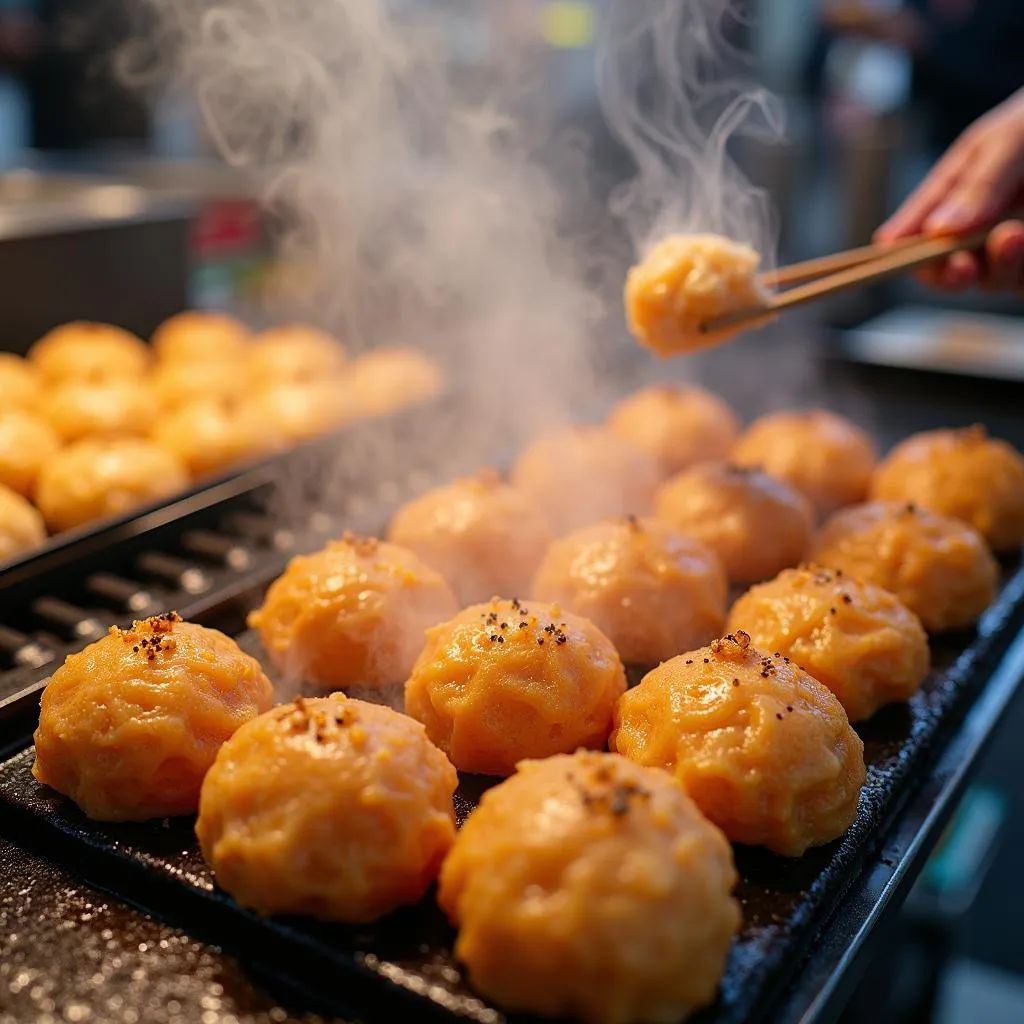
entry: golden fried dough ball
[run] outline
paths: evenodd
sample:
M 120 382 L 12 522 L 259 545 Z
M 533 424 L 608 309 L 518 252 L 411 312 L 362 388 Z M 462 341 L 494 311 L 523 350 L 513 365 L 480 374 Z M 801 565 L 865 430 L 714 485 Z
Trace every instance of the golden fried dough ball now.
M 425 725 L 427 733 L 461 771 L 491 775 L 510 775 L 520 759 L 572 752 L 579 747 L 603 747 L 610 730 L 613 704 L 626 688 L 624 668 L 611 642 L 591 623 L 554 605 L 498 599 L 470 607 L 427 633 L 427 641 L 405 686 L 405 711 Z
M 929 633 L 971 626 L 995 598 L 998 580 L 998 566 L 980 534 L 961 520 L 946 517 L 915 506 L 888 502 L 872 502 L 840 511 L 826 523 L 816 541 L 813 556 L 816 562 L 886 589 L 917 615 Z
M 753 248 L 714 234 L 669 235 L 654 245 L 641 262 L 630 269 L 626 279 L 624 298 L 629 329 L 642 344 L 660 356 L 667 357 L 717 344 L 733 336 L 738 329 L 727 328 L 704 334 L 700 328 L 705 322 L 738 311 L 764 305 L 768 298 L 755 278 L 761 259 Z
M 35 779 L 71 798 L 91 819 L 130 822 L 193 813 L 198 807 L 201 783 L 223 743 L 242 725 L 273 705 L 272 687 L 257 662 L 221 632 L 185 622 L 173 613 L 137 622 L 128 631 L 112 627 L 108 635 L 65 660 L 44 690 L 35 742 Z
M 122 379 L 97 382 L 68 381 L 55 387 L 45 395 L 40 405 L 40 414 L 62 442 L 69 443 L 88 438 L 144 436 L 150 432 L 156 420 L 157 410 L 152 392 L 143 381 Z
M 269 587 L 262 606 L 249 615 L 249 625 L 258 630 L 272 663 L 291 677 L 328 688 L 355 686 L 383 687 L 404 682 L 425 643 L 425 631 L 455 614 L 458 604 L 442 577 L 411 552 L 395 545 L 348 534 L 316 553 L 293 558 L 284 573 Z
M 703 818 L 692 802 L 667 773 L 642 767 L 611 753 L 583 752 L 521 763 L 515 775 L 488 791 L 464 824 L 442 869 L 437 900 L 459 930 L 454 955 L 466 966 L 472 986 L 504 1008 L 601 1024 L 634 1024 L 638 1021 L 675 1022 L 714 1000 L 732 938 L 740 926 L 741 913 L 731 894 L 736 878 L 731 848 L 719 830 Z
M 55 328 L 33 344 L 28 353 L 29 360 L 45 380 L 52 383 L 65 380 L 92 381 L 119 379 L 137 380 L 148 368 L 150 361 L 150 350 L 143 341 L 130 332 L 109 324 L 75 321 Z
M 871 496 L 876 499 L 913 503 L 941 514 L 963 520 L 980 532 L 993 550 L 999 552 L 1019 549 L 1024 542 L 1024 456 L 1004 440 L 989 437 L 984 427 L 978 425 L 962 430 L 937 430 L 916 434 L 896 446 L 880 464 L 872 481 Z
M 458 776 L 447 758 L 428 740 L 421 725 L 389 708 L 347 698 L 341 693 L 279 706 L 241 727 L 221 749 L 203 784 L 196 830 L 204 856 L 215 872 L 218 884 L 244 906 L 264 914 L 295 913 L 348 922 L 368 922 L 400 906 L 417 902 L 431 885 L 455 835 L 453 798 Z
M 209 361 L 222 361 L 236 359 L 243 355 L 250 337 L 250 332 L 247 326 L 235 318 L 225 313 L 213 311 L 185 311 L 169 318 L 158 327 L 152 337 L 153 348 L 161 361 L 191 363 Z
M 729 617 L 729 631 L 747 633 L 756 647 L 790 658 L 831 690 L 841 702 L 851 722 L 866 719 L 885 704 L 910 699 L 928 674 L 930 659 L 927 636 L 918 617 L 889 592 L 871 583 L 860 582 L 838 570 L 833 572 L 816 566 L 784 571 L 771 581 L 753 587 L 734 604 Z
M 732 410 L 717 396 L 701 388 L 686 385 L 648 387 L 633 393 L 615 406 L 608 420 L 610 428 L 646 452 L 659 463 L 663 476 L 669 476 L 702 461 L 724 458 L 732 447 L 739 433 L 739 422 Z
M 840 507 L 862 501 L 866 497 L 877 458 L 873 442 L 865 432 L 847 420 L 831 412 L 817 410 L 776 412 L 756 420 L 739 439 L 730 456 L 730 461 L 739 466 L 760 468 L 771 475 L 788 483 L 807 498 L 820 512 L 828 513 Z
M 185 405 L 161 417 L 152 431 L 152 439 L 159 445 L 174 454 L 195 479 L 223 471 L 246 460 L 270 453 L 280 447 L 280 438 L 272 424 L 250 405 L 243 402 L 236 407 L 209 398 Z
M 786 568 L 799 564 L 807 555 L 813 539 L 814 513 L 806 499 L 788 485 L 762 472 L 718 462 L 697 464 L 666 482 L 658 493 L 655 506 L 656 516 L 705 544 L 718 555 L 730 580 L 739 583 L 759 582 Z
M 539 504 L 558 535 L 606 518 L 628 514 L 645 515 L 651 510 L 660 475 L 656 462 L 640 449 L 606 427 L 588 426 L 565 429 L 542 436 L 524 449 L 512 467 L 510 481 Z
M 183 465 L 171 454 L 150 441 L 132 438 L 105 440 L 86 439 L 59 451 L 42 467 L 36 487 L 36 502 L 49 527 L 56 531 L 65 530 L 108 516 L 118 515 L 179 491 L 188 484 L 188 475 Z
M 734 842 L 763 846 L 784 856 L 798 856 L 811 846 L 823 845 L 841 836 L 856 817 L 860 789 L 866 777 L 862 743 L 837 698 L 823 685 L 793 663 L 753 647 L 746 632 L 737 632 L 694 652 L 671 659 L 649 673 L 640 684 L 622 698 L 616 710 L 611 748 L 642 764 L 671 769 L 704 814 Z
M 60 449 L 60 440 L 44 421 L 29 413 L 13 409 L 5 410 L 0 415 L 0 484 L 10 488 L 25 496 L 32 496 L 41 466 Z
M 295 324 L 276 327 L 266 331 L 256 337 L 249 349 L 249 370 L 255 381 L 271 384 L 298 381 L 318 380 L 337 375 L 346 364 L 346 353 L 342 345 L 329 334 L 307 325 Z
M 367 416 L 385 415 L 427 401 L 440 395 L 444 387 L 444 380 L 440 368 L 425 354 L 415 349 L 399 347 L 382 347 L 359 357 L 350 366 L 350 382 L 360 413 Z
M 462 605 L 483 601 L 495 594 L 519 594 L 525 592 L 553 534 L 541 510 L 525 494 L 501 480 L 492 470 L 430 490 L 398 510 L 389 528 L 388 539 L 414 552 L 443 575 Z
M 252 386 L 244 360 L 216 357 L 201 361 L 187 361 L 179 359 L 160 364 L 152 377 L 152 389 L 157 403 L 163 411 L 168 412 L 200 400 L 215 400 L 232 403 L 246 398 Z
M 291 443 L 306 441 L 339 428 L 360 415 L 352 391 L 346 382 L 338 380 L 324 380 L 276 384 L 258 390 L 251 396 L 250 405 L 269 423 L 282 438 Z
M 0 562 L 4 562 L 41 545 L 45 542 L 46 534 L 42 516 L 22 495 L 0 483 Z
M 727 581 L 719 560 L 708 548 L 658 520 L 629 517 L 603 521 L 552 542 L 529 591 L 536 599 L 557 603 L 592 622 L 611 640 L 625 664 L 650 666 L 710 641 L 721 633 L 725 620 Z
M 5 352 L 0 352 L 0 393 L 3 397 L 3 407 L 5 411 L 19 409 L 29 411 L 34 408 L 41 394 L 42 388 L 39 374 L 35 367 L 21 356 Z

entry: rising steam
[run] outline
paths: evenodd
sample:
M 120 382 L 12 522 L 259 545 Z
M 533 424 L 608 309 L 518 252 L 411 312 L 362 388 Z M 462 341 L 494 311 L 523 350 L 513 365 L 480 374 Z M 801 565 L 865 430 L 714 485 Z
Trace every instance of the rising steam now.
M 140 0 L 134 10 L 146 12 L 145 43 L 121 53 L 121 74 L 136 85 L 174 80 L 194 93 L 211 139 L 228 162 L 262 177 L 268 210 L 277 218 L 279 247 L 300 287 L 287 314 L 306 318 L 334 331 L 355 349 L 377 344 L 413 344 L 439 357 L 459 390 L 467 395 L 435 437 L 401 437 L 410 464 L 432 465 L 440 475 L 481 465 L 512 451 L 537 430 L 591 411 L 607 386 L 597 332 L 609 302 L 618 308 L 626 262 L 668 231 L 711 231 L 749 242 L 770 259 L 775 230 L 766 196 L 743 179 L 726 148 L 731 136 L 744 130 L 777 137 L 780 113 L 765 92 L 745 84 L 742 54 L 727 38 L 730 0 L 621 0 L 605 6 L 597 66 L 601 100 L 610 128 L 632 156 L 637 176 L 613 196 L 612 210 L 628 228 L 635 250 L 616 264 L 607 211 L 586 195 L 586 150 L 577 137 L 553 141 L 543 76 L 512 52 L 489 74 L 460 75 L 441 40 L 445 4 L 401 4 L 384 0 Z M 347 442 L 342 457 L 345 480 L 393 455 L 379 439 Z
M 782 137 L 782 107 L 774 97 L 751 82 L 748 59 L 730 37 L 745 28 L 735 0 L 630 0 L 611 5 L 605 20 L 598 63 L 599 94 L 608 125 L 636 162 L 636 177 L 613 196 L 612 209 L 623 219 L 640 254 L 665 234 L 710 232 L 748 243 L 761 253 L 766 266 L 773 261 L 776 237 L 775 217 L 767 194 L 747 181 L 728 150 L 729 142 L 742 134 L 776 142 Z
M 478 437 L 480 458 L 519 441 L 520 430 L 559 416 L 573 396 L 593 389 L 593 330 L 602 310 L 587 280 L 593 260 L 561 231 L 566 199 L 535 157 L 544 131 L 522 114 L 524 95 L 512 75 L 466 83 L 453 74 L 438 18 L 402 13 L 384 0 L 145 0 L 159 24 L 157 53 L 172 59 L 171 73 L 193 89 L 209 134 L 226 161 L 262 175 L 268 208 L 278 218 L 280 250 L 302 283 L 303 314 L 327 326 L 356 349 L 373 344 L 412 344 L 438 355 L 476 398 L 475 430 L 462 433 L 465 447 Z M 150 48 L 144 65 L 130 52 L 121 65 L 130 78 L 152 73 Z

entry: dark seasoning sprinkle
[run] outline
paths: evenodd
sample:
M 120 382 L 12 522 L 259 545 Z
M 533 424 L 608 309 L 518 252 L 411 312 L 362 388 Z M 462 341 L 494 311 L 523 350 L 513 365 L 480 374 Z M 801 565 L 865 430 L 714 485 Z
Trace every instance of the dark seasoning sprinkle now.
M 635 801 L 649 801 L 652 793 L 633 782 L 616 781 L 609 767 L 603 766 L 595 770 L 590 781 L 597 787 L 596 791 L 587 785 L 587 781 L 580 781 L 573 772 L 568 775 L 568 781 L 576 790 L 584 807 L 588 811 L 608 813 L 616 818 L 622 818 L 627 815 Z
M 144 653 L 148 662 L 155 662 L 158 654 L 172 654 L 176 649 L 176 641 L 172 634 L 174 625 L 183 621 L 177 612 L 172 611 L 165 614 L 152 616 L 147 619 L 134 622 L 130 629 L 122 630 L 117 627 L 111 627 L 111 633 L 120 636 L 124 643 L 131 645 L 133 653 Z M 148 635 L 138 635 L 141 629 L 149 629 Z
M 318 744 L 324 744 L 329 739 L 336 738 L 338 730 L 353 723 L 358 715 L 354 708 L 345 706 L 332 713 L 322 707 L 310 708 L 310 701 L 300 696 L 289 704 L 282 707 L 281 718 L 290 728 L 291 734 L 296 735 L 306 733 Z

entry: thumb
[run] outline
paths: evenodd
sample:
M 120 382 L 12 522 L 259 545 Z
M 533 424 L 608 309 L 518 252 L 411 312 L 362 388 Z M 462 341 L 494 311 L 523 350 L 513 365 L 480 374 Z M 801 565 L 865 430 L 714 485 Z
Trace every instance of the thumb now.
M 979 154 L 978 159 L 963 170 L 955 185 L 939 206 L 929 215 L 924 224 L 925 231 L 931 233 L 960 232 L 983 226 L 1007 211 L 1016 197 L 1024 180 L 1024 164 L 1019 146 L 1012 137 L 1003 141 L 997 146 Z

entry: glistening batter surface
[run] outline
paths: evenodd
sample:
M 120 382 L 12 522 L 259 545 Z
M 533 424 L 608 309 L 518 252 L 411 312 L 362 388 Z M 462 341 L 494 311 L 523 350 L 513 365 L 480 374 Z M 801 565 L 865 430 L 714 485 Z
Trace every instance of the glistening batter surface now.
M 24 751 L 0 768 L 0 803 L 12 834 L 33 834 L 51 855 L 69 857 L 116 891 L 160 913 L 196 922 L 210 935 L 289 974 L 300 987 L 320 983 L 321 997 L 337 999 L 340 989 L 372 1020 L 393 1018 L 404 1011 L 420 1019 L 453 1020 L 453 1012 L 489 1024 L 507 1019 L 472 995 L 451 958 L 452 932 L 431 900 L 373 926 L 345 929 L 292 918 L 267 922 L 241 912 L 214 885 L 195 844 L 189 818 L 148 826 L 99 826 L 86 820 L 74 807 L 37 786 L 30 777 L 31 751 Z M 744 914 L 744 926 L 730 956 L 718 1004 L 692 1020 L 706 1024 L 746 1024 L 771 1018 L 772 1000 L 780 994 L 823 921 L 840 898 L 862 861 L 872 853 L 883 829 L 914 777 L 919 779 L 1024 621 L 1024 572 L 1010 579 L 974 637 L 947 637 L 934 644 L 935 672 L 909 705 L 885 710 L 861 728 L 869 774 L 857 822 L 843 840 L 789 862 L 753 849 L 738 849 L 737 863 L 742 878 L 737 892 Z M 463 817 L 487 782 L 465 776 L 456 803 Z M 247 633 L 242 646 L 255 654 L 255 638 Z

